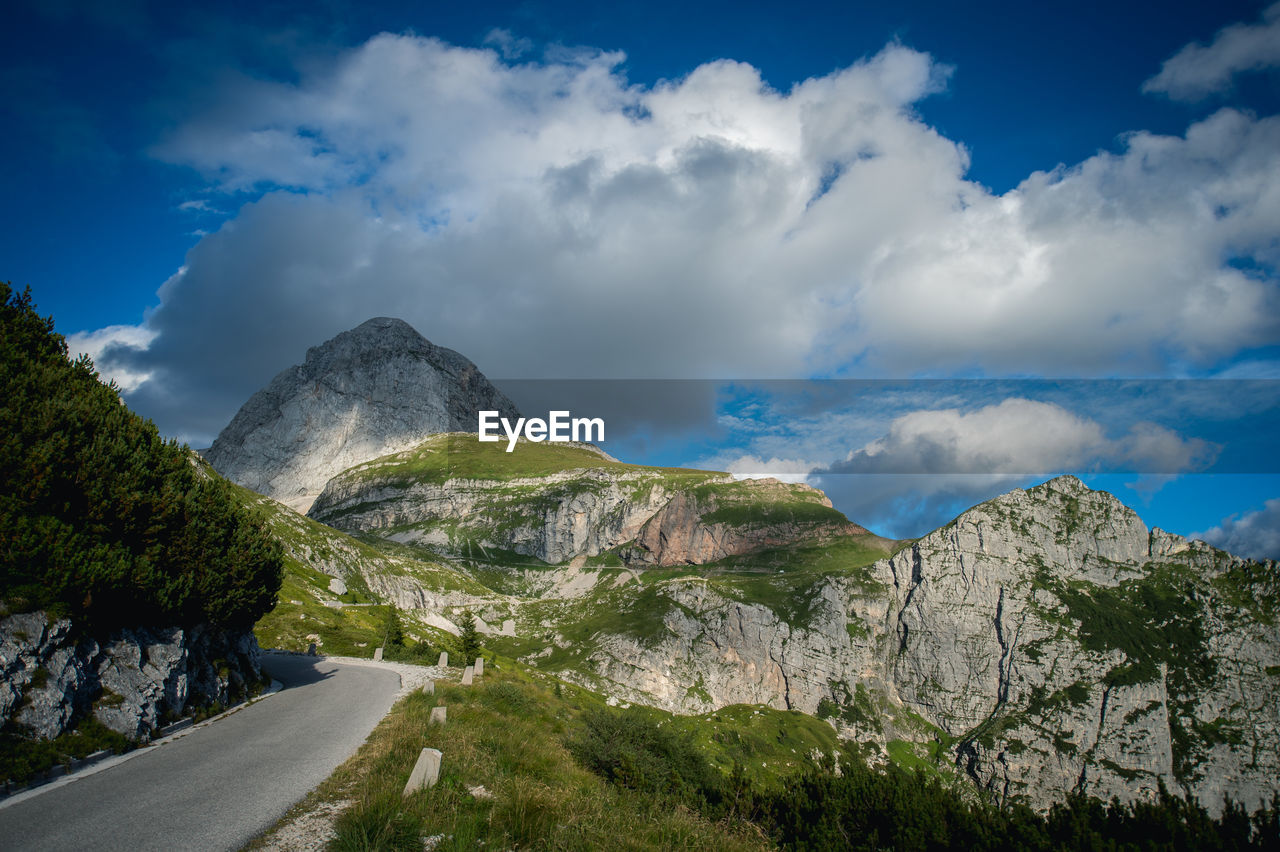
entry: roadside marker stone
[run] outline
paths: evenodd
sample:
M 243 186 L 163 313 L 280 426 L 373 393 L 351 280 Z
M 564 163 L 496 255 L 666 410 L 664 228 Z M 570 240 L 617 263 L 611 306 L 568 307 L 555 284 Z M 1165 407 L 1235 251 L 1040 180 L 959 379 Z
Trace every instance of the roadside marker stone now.
M 422 686 L 422 692 L 425 694 L 435 694 L 435 680 L 429 680 Z
M 317 645 L 314 643 L 310 643 L 308 647 L 307 656 L 317 656 Z
M 438 724 L 442 725 L 446 724 L 447 710 L 446 706 L 437 706 L 432 709 L 430 717 L 429 724 Z
M 383 661 L 383 656 L 384 650 L 381 646 L 375 649 L 373 659 L 375 661 Z
M 474 668 L 471 666 L 467 666 L 462 676 L 461 685 L 468 686 L 473 684 L 474 674 Z
M 438 664 L 439 667 L 448 667 L 449 661 L 448 653 L 443 651 L 440 654 Z
M 477 657 L 474 664 L 474 672 L 475 676 L 482 676 L 484 672 L 484 659 L 481 657 Z
M 404 789 L 403 796 L 407 797 L 421 789 L 432 787 L 438 782 L 442 759 L 442 752 L 436 749 L 424 748 L 421 752 L 419 757 Z

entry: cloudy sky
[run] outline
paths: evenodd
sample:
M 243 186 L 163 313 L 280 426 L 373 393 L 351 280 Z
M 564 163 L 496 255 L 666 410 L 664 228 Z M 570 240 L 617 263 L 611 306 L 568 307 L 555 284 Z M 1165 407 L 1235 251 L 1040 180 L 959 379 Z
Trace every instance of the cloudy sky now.
M 662 441 L 661 460 L 793 476 L 821 484 L 852 517 L 893 535 L 916 535 L 968 504 L 1056 471 L 1086 472 L 1160 526 L 1229 544 L 1243 554 L 1277 555 L 1277 464 L 1263 424 L 1278 402 L 1267 381 L 1280 378 L 1280 3 L 1124 3 L 674 4 L 501 3 L 101 4 L 18 0 L 3 34 L 3 277 L 32 287 L 38 304 L 165 433 L 205 447 L 249 395 L 315 344 L 374 315 L 402 316 L 432 341 L 462 351 L 494 379 L 854 380 L 959 379 L 800 415 L 775 392 L 720 398 L 711 434 Z M 1114 393 L 1116 378 L 1149 380 L 1141 393 Z M 1089 393 L 1056 394 L 1059 380 L 1085 380 Z

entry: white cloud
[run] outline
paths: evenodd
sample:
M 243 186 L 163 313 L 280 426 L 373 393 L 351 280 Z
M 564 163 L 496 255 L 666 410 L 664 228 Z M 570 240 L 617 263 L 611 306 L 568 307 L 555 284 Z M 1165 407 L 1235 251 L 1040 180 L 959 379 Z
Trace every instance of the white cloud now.
M 1163 93 L 1177 100 L 1195 101 L 1227 88 L 1237 73 L 1280 67 L 1280 2 L 1267 7 L 1259 24 L 1233 24 L 1219 31 L 1210 45 L 1206 46 L 1198 43 L 1188 44 L 1163 64 L 1160 72 L 1143 84 L 1143 91 Z
M 1026 475 L 1061 471 L 1128 470 L 1151 473 L 1174 473 L 1201 468 L 1214 459 L 1218 448 L 1200 439 L 1187 439 L 1160 425 L 1142 422 L 1134 424 L 1122 436 L 1109 437 L 1099 423 L 1054 404 L 1020 398 L 1011 398 L 970 411 L 953 408 L 910 412 L 894 419 L 885 435 L 865 445 L 831 468 L 835 473 Z
M 1280 559 L 1280 498 L 1266 501 L 1263 509 L 1237 516 L 1233 515 L 1223 520 L 1221 524 L 1204 532 L 1192 534 L 1189 538 L 1197 538 L 1235 555 L 1256 559 Z
M 753 455 L 742 455 L 725 462 L 712 462 L 708 464 L 709 469 L 723 470 L 734 475 L 737 480 L 750 479 L 771 478 L 790 483 L 811 484 L 809 473 L 820 465 L 801 459 L 773 457 L 765 460 Z
M 151 373 L 133 371 L 119 364 L 118 355 L 123 349 L 138 352 L 145 351 L 157 336 L 157 332 L 145 327 L 113 325 L 95 331 L 74 333 L 66 337 L 69 353 L 74 358 L 86 353 L 92 359 L 103 381 L 114 381 L 125 392 L 133 391 L 151 378 Z
M 1219 448 L 1202 440 L 1184 437 L 1152 423 L 1136 422 L 1120 435 L 1108 435 L 1100 423 L 1054 404 L 1019 398 L 1011 398 L 969 411 L 953 408 L 912 411 L 894 419 L 884 434 L 829 466 L 811 471 L 811 477 L 852 520 L 895 537 L 918 536 L 943 523 L 967 507 L 1017 487 L 1024 487 L 1059 472 L 1112 472 L 1124 470 L 1155 474 L 1170 474 L 1200 469 L 1212 462 Z M 1152 488 L 1157 488 L 1155 476 L 1147 479 Z
M 913 105 L 945 85 L 949 69 L 897 43 L 852 66 L 777 92 L 748 64 L 720 60 L 650 88 L 627 83 L 620 54 L 574 49 L 536 63 L 507 64 L 495 50 L 458 48 L 430 38 L 382 35 L 288 84 L 239 77 L 226 83 L 221 98 L 156 146 L 157 157 L 199 169 L 220 190 L 270 189 L 191 250 L 185 271 L 165 284 L 147 326 L 159 335 L 132 368 L 155 375 L 135 404 L 172 432 L 213 435 L 248 395 L 318 342 L 375 314 L 402 316 L 435 342 L 459 349 L 492 376 L 792 377 L 814 375 L 1135 375 L 1215 367 L 1241 351 L 1276 342 L 1280 307 L 1270 272 L 1243 272 L 1228 262 L 1242 257 L 1263 271 L 1280 262 L 1280 121 L 1224 110 L 1175 137 L 1133 134 L 1123 151 L 1032 176 L 1002 197 L 966 180 L 967 150 L 920 121 Z M 197 391 L 218 401 L 200 409 L 183 396 Z
M 759 477 L 770 476 L 820 487 L 852 520 L 893 537 L 913 537 L 938 527 L 967 507 L 1017 487 L 1026 487 L 1058 473 L 1137 472 L 1143 487 L 1152 494 L 1179 473 L 1201 470 L 1213 462 L 1220 447 L 1151 423 L 1135 419 L 1109 427 L 1060 405 L 1015 396 L 984 405 L 922 408 L 884 417 L 879 423 L 861 405 L 790 422 L 780 431 L 767 423 L 754 430 L 732 423 L 734 436 L 745 440 L 743 449 L 699 460 L 694 466 Z M 843 435 L 869 434 L 857 448 L 833 458 Z M 885 406 L 886 398 L 868 401 L 873 410 Z
M 201 199 L 194 199 L 181 202 L 176 209 L 186 212 L 201 213 L 223 214 L 223 211 L 210 204 L 207 200 Z

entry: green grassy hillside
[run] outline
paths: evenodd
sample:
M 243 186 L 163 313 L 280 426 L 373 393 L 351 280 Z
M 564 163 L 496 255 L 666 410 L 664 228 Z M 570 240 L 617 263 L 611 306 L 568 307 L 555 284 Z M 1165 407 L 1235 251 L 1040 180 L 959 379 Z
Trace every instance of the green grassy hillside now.
M 607 470 L 622 473 L 647 472 L 673 483 L 702 481 L 725 474 L 691 469 L 653 467 L 629 464 L 611 459 L 589 445 L 542 442 L 530 442 L 521 438 L 514 452 L 506 452 L 506 443 L 479 442 L 474 434 L 448 433 L 433 436 L 412 449 L 382 457 L 354 467 L 334 478 L 339 482 L 358 480 L 375 480 L 388 483 L 443 483 L 456 478 L 504 482 L 519 478 L 540 477 L 576 470 Z

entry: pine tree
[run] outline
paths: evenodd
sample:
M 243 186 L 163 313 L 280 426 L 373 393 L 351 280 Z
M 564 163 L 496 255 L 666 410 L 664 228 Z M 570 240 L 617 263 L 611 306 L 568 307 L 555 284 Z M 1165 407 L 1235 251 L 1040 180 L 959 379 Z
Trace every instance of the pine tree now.
M 70 615 L 81 624 L 105 631 L 117 626 L 215 624 L 246 629 L 272 607 L 284 572 L 281 546 L 236 497 L 232 486 L 203 465 L 187 448 L 161 438 L 154 425 L 129 411 L 121 402 L 117 386 L 100 382 L 88 356 L 71 361 L 64 338 L 54 332 L 52 319 L 37 315 L 28 290 L 17 294 L 9 284 L 0 282 L 0 532 L 0 596 L 13 611 L 45 610 Z
M 384 619 L 383 625 L 384 639 L 384 647 L 392 647 L 403 648 L 405 643 L 403 628 L 398 609 L 394 606 L 390 606 Z
M 461 632 L 460 637 L 461 652 L 464 665 L 471 663 L 480 655 L 481 651 L 480 637 L 477 629 L 474 615 L 468 609 L 463 615 L 460 621 Z

